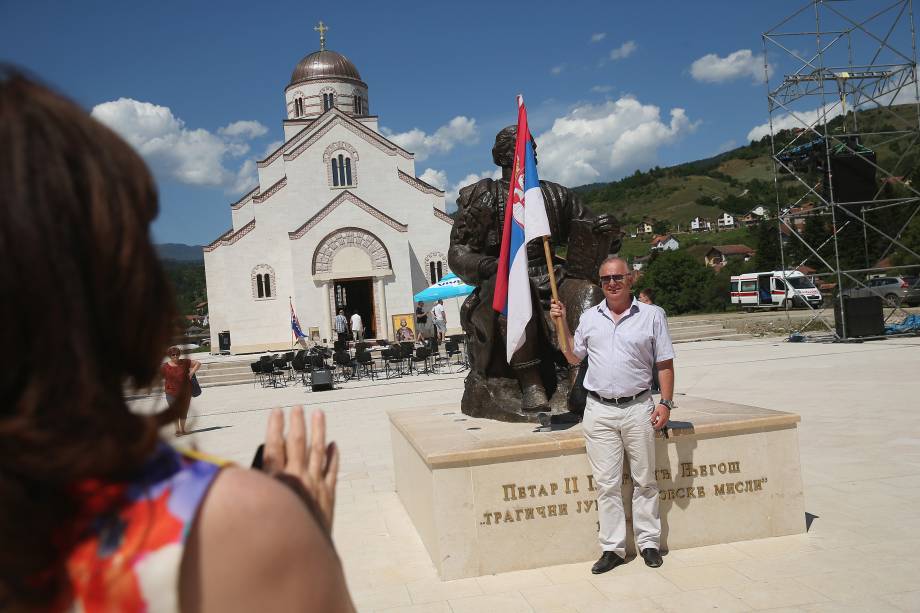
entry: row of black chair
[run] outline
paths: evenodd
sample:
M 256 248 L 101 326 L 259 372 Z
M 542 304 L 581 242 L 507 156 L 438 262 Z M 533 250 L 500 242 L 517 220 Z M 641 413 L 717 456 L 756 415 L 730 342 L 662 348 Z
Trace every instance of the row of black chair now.
M 371 343 L 365 342 L 355 343 L 354 354 L 350 353 L 346 341 L 336 341 L 332 351 L 322 347 L 263 356 L 251 365 L 255 384 L 259 382 L 264 387 L 281 387 L 294 380 L 299 373 L 302 384 L 308 385 L 308 375 L 315 370 L 333 370 L 336 380 L 343 381 L 368 377 L 373 380 L 379 376 L 377 362 L 370 351 Z M 380 353 L 385 378 L 400 377 L 404 375 L 441 373 L 445 367 L 449 373 L 456 366 L 459 372 L 469 367 L 465 351 L 461 350 L 462 334 L 448 338 L 444 345 L 445 354 L 441 353 L 437 339 L 429 339 L 423 347 L 416 347 L 414 342 L 410 341 L 391 344 L 384 340 L 377 340 L 378 344 L 385 347 Z M 331 358 L 332 364 L 326 362 Z

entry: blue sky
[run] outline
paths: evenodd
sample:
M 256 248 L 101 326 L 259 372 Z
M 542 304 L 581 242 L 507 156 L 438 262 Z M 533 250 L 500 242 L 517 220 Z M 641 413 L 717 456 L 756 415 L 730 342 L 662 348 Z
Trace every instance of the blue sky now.
M 397 141 L 417 153 L 416 173 L 454 193 L 463 179 L 493 171 L 489 150 L 496 130 L 516 120 L 514 94 L 524 94 L 539 149 L 541 177 L 570 185 L 613 180 L 640 169 L 703 158 L 746 142 L 753 127 L 767 121 L 760 34 L 803 2 L 675 1 L 517 2 L 339 3 L 247 2 L 18 2 L 0 0 L 0 59 L 23 66 L 128 136 L 153 166 L 161 191 L 161 214 L 153 228 L 157 242 L 208 243 L 230 226 L 230 207 L 251 180 L 252 160 L 261 159 L 267 147 L 282 138 L 283 90 L 298 59 L 319 48 L 314 26 L 321 18 L 329 27 L 327 47 L 352 59 L 369 87 L 370 110 Z

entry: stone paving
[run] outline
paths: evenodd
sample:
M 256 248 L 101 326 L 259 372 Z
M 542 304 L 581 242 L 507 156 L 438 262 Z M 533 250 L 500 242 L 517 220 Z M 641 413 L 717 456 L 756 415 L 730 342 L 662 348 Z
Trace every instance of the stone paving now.
M 777 340 L 717 341 L 677 345 L 677 392 L 798 413 L 802 416 L 799 432 L 806 507 L 811 519 L 808 534 L 673 551 L 660 569 L 648 569 L 639 558 L 602 576 L 590 575 L 590 562 L 441 582 L 395 492 L 387 411 L 460 401 L 463 374 L 423 376 L 374 382 L 349 382 L 336 391 L 311 393 L 300 386 L 267 390 L 250 385 L 210 388 L 193 403 L 192 437 L 180 441 L 247 465 L 262 437 L 270 407 L 300 404 L 327 411 L 330 436 L 339 443 L 342 457 L 334 535 L 355 603 L 361 612 L 511 612 L 704 611 L 920 611 L 920 512 L 920 381 L 920 338 L 848 344 L 787 343 Z

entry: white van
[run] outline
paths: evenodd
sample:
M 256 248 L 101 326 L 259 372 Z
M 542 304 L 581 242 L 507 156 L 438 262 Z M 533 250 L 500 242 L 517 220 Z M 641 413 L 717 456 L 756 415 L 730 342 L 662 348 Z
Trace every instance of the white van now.
M 730 293 L 731 303 L 744 310 L 751 310 L 757 308 L 784 308 L 805 307 L 820 308 L 823 299 L 820 292 L 804 274 L 798 271 L 770 271 L 766 272 L 753 272 L 731 277 L 731 286 Z

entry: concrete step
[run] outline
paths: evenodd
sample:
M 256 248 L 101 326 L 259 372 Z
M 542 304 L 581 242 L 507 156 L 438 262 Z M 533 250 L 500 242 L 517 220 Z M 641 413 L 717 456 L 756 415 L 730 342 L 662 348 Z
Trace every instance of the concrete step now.
M 751 335 L 739 333 L 729 329 L 722 332 L 706 336 L 691 337 L 676 339 L 672 339 L 673 344 L 717 340 L 749 340 L 753 338 Z
M 724 322 L 722 319 L 669 319 L 668 324 L 671 329 L 700 326 L 701 325 L 717 325 L 722 326 Z
M 212 383 L 230 381 L 252 381 L 253 375 L 251 371 L 247 373 L 210 374 L 212 375 L 201 376 L 199 372 L 198 377 L 197 376 L 200 385 L 204 386 Z

